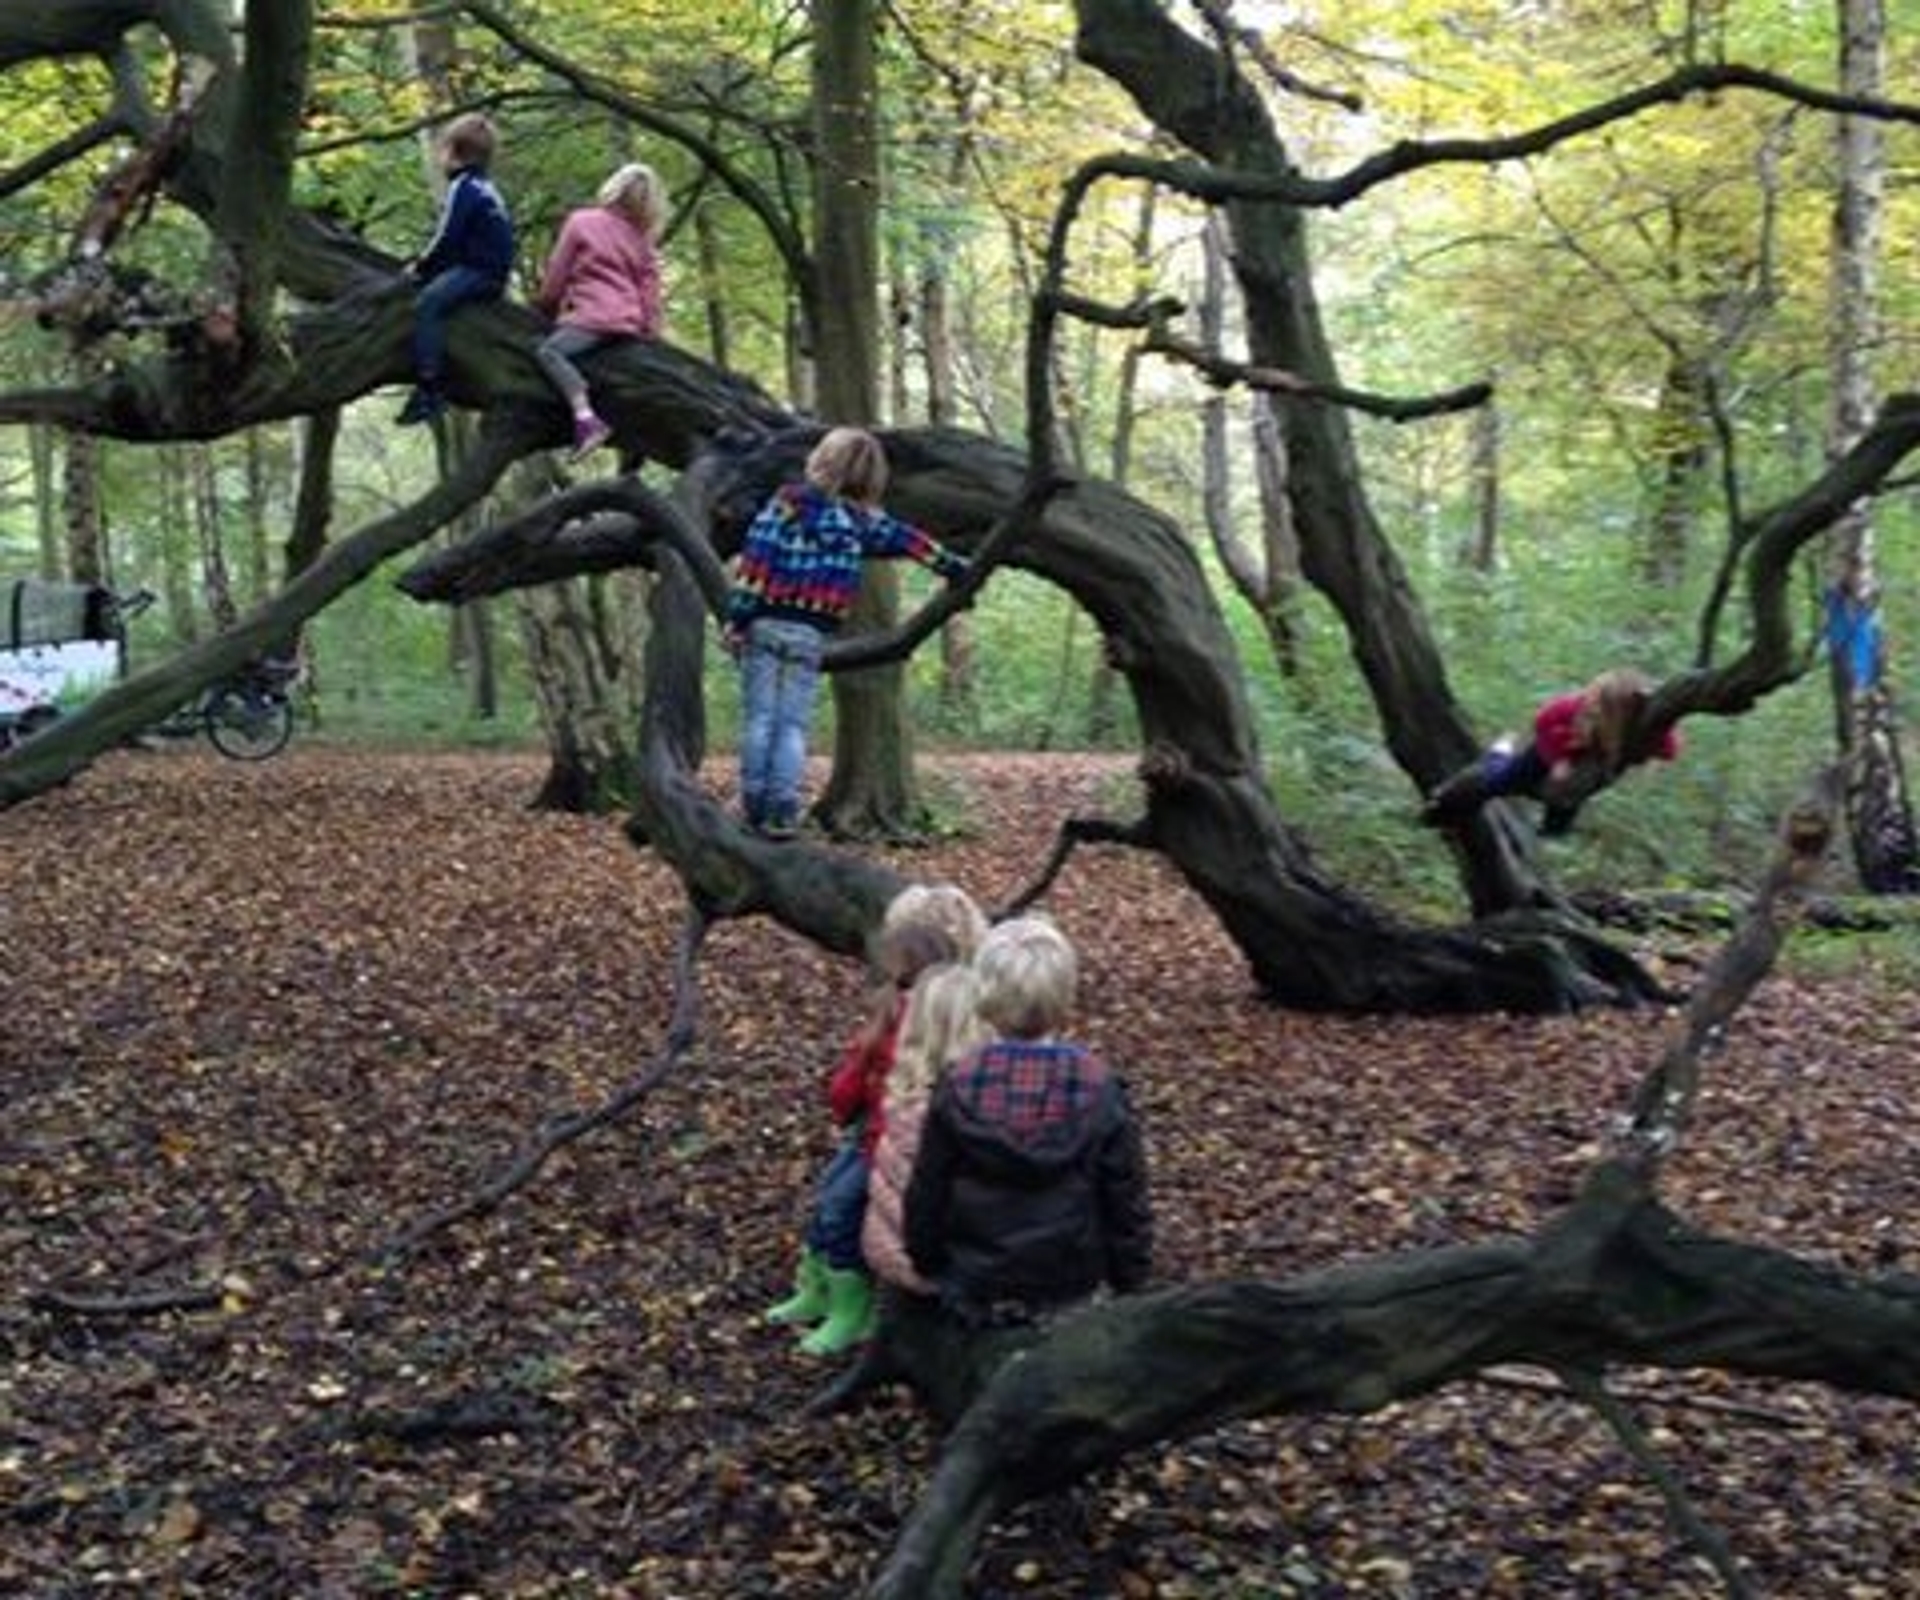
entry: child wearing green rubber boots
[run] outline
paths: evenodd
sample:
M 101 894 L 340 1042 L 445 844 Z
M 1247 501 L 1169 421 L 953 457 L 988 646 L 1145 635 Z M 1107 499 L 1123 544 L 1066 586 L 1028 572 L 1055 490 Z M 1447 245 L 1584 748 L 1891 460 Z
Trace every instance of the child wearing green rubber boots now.
M 862 1253 L 861 1237 L 874 1152 L 883 1130 L 884 1100 L 912 987 L 923 971 L 969 958 L 985 932 L 985 919 L 969 897 L 952 885 L 913 885 L 889 903 L 876 943 L 875 964 L 882 979 L 872 1016 L 846 1049 L 829 1085 L 829 1107 L 844 1136 L 817 1185 L 791 1296 L 767 1310 L 766 1321 L 809 1326 L 799 1346 L 808 1355 L 832 1356 L 869 1337 L 873 1319 L 873 1284 Z

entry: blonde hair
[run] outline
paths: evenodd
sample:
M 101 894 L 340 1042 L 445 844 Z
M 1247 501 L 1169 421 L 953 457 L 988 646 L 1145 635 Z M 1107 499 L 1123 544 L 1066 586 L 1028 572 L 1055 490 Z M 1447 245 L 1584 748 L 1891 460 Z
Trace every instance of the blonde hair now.
M 811 450 L 804 469 L 806 479 L 823 492 L 869 506 L 877 505 L 883 497 L 890 476 L 884 448 L 873 434 L 861 428 L 845 426 L 831 429 Z
M 977 1012 L 979 982 L 970 967 L 949 962 L 929 969 L 917 980 L 910 995 L 897 1046 L 895 1064 L 887 1080 L 887 1097 L 903 1101 L 927 1097 L 945 1067 L 990 1039 L 991 1033 Z
M 655 238 L 663 231 L 666 221 L 666 202 L 661 180 L 652 168 L 644 163 L 630 162 L 619 167 L 602 182 L 596 196 L 597 203 L 604 208 L 626 210 L 650 239 Z
M 893 1028 L 905 991 L 928 969 L 957 960 L 959 953 L 953 940 L 942 930 L 927 922 L 909 921 L 890 926 L 883 925 L 872 945 L 871 962 L 877 981 L 871 990 L 869 1015 L 858 1036 L 869 1044 L 877 1041 Z
M 1059 1030 L 1072 1012 L 1077 984 L 1077 957 L 1071 942 L 1049 918 L 1028 914 L 991 927 L 974 958 L 979 985 L 978 1010 L 985 1021 L 1010 1038 L 1034 1039 Z
M 1644 673 L 1634 668 L 1613 668 L 1599 674 L 1582 690 L 1582 703 L 1574 724 L 1581 748 L 1595 752 L 1609 770 L 1620 768 L 1627 754 L 1627 740 L 1653 692 L 1653 681 Z
M 912 922 L 931 925 L 947 935 L 955 946 L 958 959 L 970 962 L 988 930 L 986 917 L 971 896 L 952 883 L 923 884 L 915 883 L 900 891 L 887 905 L 881 924 L 882 931 Z
M 486 115 L 477 112 L 461 115 L 447 125 L 441 136 L 442 146 L 450 160 L 459 165 L 486 167 L 491 163 L 497 147 L 497 135 L 494 125 Z

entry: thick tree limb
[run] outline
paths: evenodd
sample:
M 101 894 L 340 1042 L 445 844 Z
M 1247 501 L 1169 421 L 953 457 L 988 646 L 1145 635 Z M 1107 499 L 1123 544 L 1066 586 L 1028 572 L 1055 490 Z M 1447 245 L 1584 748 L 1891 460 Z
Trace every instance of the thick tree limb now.
M 1624 1167 L 1601 1168 L 1574 1209 L 1534 1240 L 1485 1244 L 1368 1261 L 1272 1283 L 1238 1282 L 1178 1288 L 1094 1306 L 1056 1325 L 1042 1340 L 998 1367 L 952 1433 L 930 1485 L 870 1593 L 872 1600 L 946 1600 L 955 1595 L 985 1525 L 1014 1506 L 1069 1484 L 1141 1447 L 1251 1416 L 1320 1411 L 1369 1412 L 1514 1360 L 1593 1373 L 1619 1361 L 1671 1368 L 1706 1366 L 1754 1375 L 1815 1380 L 1909 1399 L 1920 1398 L 1920 1279 L 1852 1275 L 1699 1233 L 1657 1204 Z
M 1265 170 L 1229 164 L 1117 152 L 1096 157 L 1081 169 L 1089 181 L 1108 178 L 1159 183 L 1209 202 L 1261 201 L 1308 209 L 1339 209 L 1384 184 L 1440 165 L 1494 165 L 1539 155 L 1565 143 L 1660 107 L 1732 89 L 1746 89 L 1833 114 L 1863 116 L 1899 123 L 1920 123 L 1920 105 L 1826 92 L 1772 72 L 1731 63 L 1688 66 L 1656 81 L 1515 134 L 1497 137 L 1399 141 L 1339 174 L 1318 179 L 1292 168 Z M 1154 0 L 1101 0 L 1082 7 L 1082 52 L 1112 62 L 1117 58 L 1113 35 L 1093 36 L 1092 28 L 1128 30 L 1129 24 L 1088 20 L 1097 12 L 1107 19 L 1123 9 L 1144 7 Z M 1174 52 L 1183 60 L 1155 62 L 1172 95 L 1186 94 L 1215 58 L 1191 38 Z M 1199 148 L 1208 143 L 1197 127 L 1218 110 L 1191 96 L 1168 131 Z

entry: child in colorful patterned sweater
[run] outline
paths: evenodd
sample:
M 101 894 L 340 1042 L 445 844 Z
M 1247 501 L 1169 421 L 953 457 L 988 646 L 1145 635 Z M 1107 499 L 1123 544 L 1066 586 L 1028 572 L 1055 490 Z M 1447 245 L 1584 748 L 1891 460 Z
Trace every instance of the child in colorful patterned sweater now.
M 841 626 L 859 594 L 864 558 L 906 556 L 952 581 L 969 569 L 965 556 L 946 550 L 926 532 L 891 516 L 879 507 L 889 478 L 884 449 L 872 433 L 842 426 L 829 431 L 808 455 L 803 480 L 783 485 L 770 497 L 751 523 L 736 564 L 724 640 L 741 663 L 743 707 L 739 757 L 741 802 L 748 825 L 773 837 L 790 837 L 797 828 L 809 722 L 825 643 Z
M 1611 778 L 1631 766 L 1650 759 L 1674 761 L 1682 749 L 1677 729 L 1669 724 L 1648 742 L 1635 743 L 1638 723 L 1652 695 L 1652 680 L 1633 668 L 1614 668 L 1604 672 L 1580 689 L 1549 698 L 1535 712 L 1531 741 L 1516 750 L 1510 741 L 1500 741 L 1432 792 L 1422 809 L 1421 822 L 1432 827 L 1459 826 L 1490 798 L 1528 795 L 1545 801 L 1541 832 L 1552 836 L 1568 832 L 1583 801 L 1597 784 L 1576 781 L 1582 776 Z
M 845 1051 L 829 1083 L 829 1101 L 834 1121 L 846 1132 L 818 1183 L 791 1295 L 765 1313 L 769 1322 L 818 1324 L 800 1340 L 800 1349 L 809 1355 L 833 1355 L 870 1336 L 873 1319 L 872 1285 L 861 1246 L 873 1158 L 885 1128 L 885 1097 L 907 1015 L 910 992 L 923 972 L 969 959 L 985 932 L 985 919 L 969 896 L 953 885 L 912 885 L 889 902 L 877 940 L 876 962 L 882 981 L 872 1016 Z

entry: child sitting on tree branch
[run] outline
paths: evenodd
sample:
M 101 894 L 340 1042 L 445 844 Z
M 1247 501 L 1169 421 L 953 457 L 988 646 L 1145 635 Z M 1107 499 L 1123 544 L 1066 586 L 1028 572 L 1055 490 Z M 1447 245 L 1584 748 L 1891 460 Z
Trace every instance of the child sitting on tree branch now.
M 1504 738 L 1429 794 L 1420 815 L 1424 825 L 1443 828 L 1461 826 L 1488 800 L 1523 794 L 1544 801 L 1541 832 L 1554 837 L 1569 831 L 1581 805 L 1591 793 L 1633 766 L 1650 759 L 1673 761 L 1682 748 L 1677 729 L 1670 724 L 1651 736 L 1641 726 L 1653 689 L 1652 680 L 1633 668 L 1616 668 L 1603 672 L 1584 687 L 1546 700 L 1535 712 L 1531 741 L 1515 750 L 1512 740 Z

